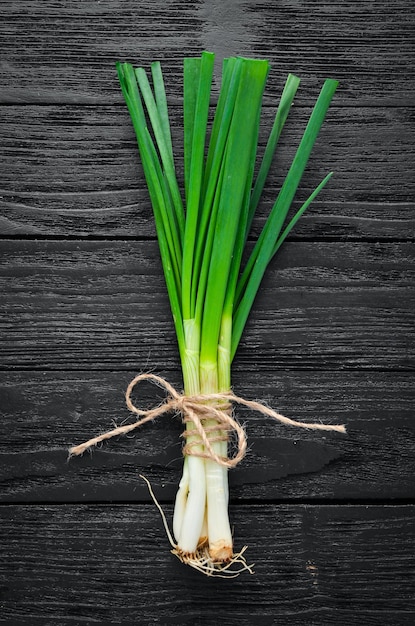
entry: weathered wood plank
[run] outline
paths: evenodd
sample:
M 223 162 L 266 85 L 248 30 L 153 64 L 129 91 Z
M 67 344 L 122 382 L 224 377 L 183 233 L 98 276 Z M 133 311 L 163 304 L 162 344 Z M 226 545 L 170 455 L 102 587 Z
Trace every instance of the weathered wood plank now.
M 0 568 L 2 584 L 2 620 L 13 625 L 38 624 L 125 623 L 199 625 L 212 626 L 218 623 L 218 614 L 223 623 L 249 626 L 254 622 L 270 626 L 277 623 L 301 625 L 318 624 L 413 624 L 415 613 L 413 580 L 415 574 L 413 557 L 415 511 L 413 506 L 266 506 L 233 507 L 231 512 L 235 528 L 236 546 L 248 545 L 247 557 L 256 563 L 254 575 L 245 574 L 233 580 L 208 579 L 181 564 L 171 554 L 155 507 L 137 504 L 126 506 L 11 506 L 0 508 L 4 541 L 1 550 Z
M 1 469 L 0 622 L 7 624 L 178 624 L 183 625 L 250 624 L 414 624 L 415 620 L 414 567 L 415 512 L 414 335 L 414 163 L 415 17 L 411 0 L 313 1 L 201 0 L 195 3 L 175 0 L 81 0 L 5 1 L 1 3 L 0 101 L 1 105 L 0 266 L 0 465 Z M 180 367 L 149 206 L 131 126 L 115 75 L 114 60 L 123 59 L 146 65 L 159 58 L 165 70 L 176 145 L 180 145 L 181 59 L 205 49 L 215 50 L 220 58 L 233 53 L 270 58 L 272 65 L 264 113 L 265 130 L 288 71 L 304 79 L 262 209 L 270 205 L 323 77 L 332 76 L 341 82 L 305 176 L 298 201 L 332 168 L 336 175 L 300 223 L 268 275 L 233 366 L 234 391 L 248 398 L 259 398 L 294 419 L 347 424 L 347 436 L 283 427 L 241 408 L 236 412 L 248 431 L 249 454 L 230 475 L 232 520 L 237 547 L 249 544 L 248 558 L 256 563 L 256 574 L 231 581 L 207 580 L 181 565 L 170 553 L 161 522 L 139 473 L 148 475 L 169 519 L 182 465 L 179 421 L 170 416 L 68 463 L 66 448 L 131 417 L 124 404 L 123 391 L 136 370 L 155 370 L 180 389 Z M 137 404 L 151 406 L 162 400 L 162 392 L 149 386 L 136 395 Z M 262 212 L 255 223 L 254 236 L 265 219 Z M 215 76 L 213 103 L 220 86 Z
M 2 62 L 0 76 L 2 102 L 98 102 L 121 101 L 113 65 L 118 58 L 148 65 L 153 59 L 162 59 L 172 86 L 178 94 L 182 57 L 200 53 L 205 48 L 217 51 L 219 59 L 232 54 L 268 57 L 277 71 L 285 76 L 289 72 L 304 75 L 308 84 L 315 84 L 322 76 L 331 75 L 342 81 L 341 100 L 346 103 L 397 105 L 413 103 L 414 92 L 413 37 L 414 16 L 411 0 L 397 0 L 393 3 L 375 0 L 335 2 L 319 1 L 308 7 L 294 0 L 277 3 L 238 0 L 190 2 L 168 0 L 163 2 L 126 0 L 121 4 L 112 0 L 67 2 L 60 0 L 37 2 L 22 0 L 18 2 L 2 2 Z
M 54 241 L 9 241 L 2 244 L 3 260 L 1 271 L 1 323 L 2 367 L 37 370 L 48 369 L 132 369 L 145 366 L 160 370 L 178 366 L 177 348 L 156 242 Z M 265 278 L 235 364 L 236 369 L 252 369 L 265 371 L 289 367 L 354 369 L 361 368 L 406 370 L 414 367 L 414 247 L 408 243 L 318 243 L 292 242 L 285 245 Z
M 413 451 L 415 438 L 413 373 L 309 371 L 276 371 L 270 367 L 266 375 L 251 368 L 233 373 L 234 390 L 247 398 L 261 399 L 288 416 L 309 422 L 345 423 L 348 431 L 346 436 L 335 433 L 319 433 L 282 425 L 236 406 L 237 417 L 246 427 L 249 449 L 244 461 L 229 474 L 232 502 L 306 500 L 386 501 L 394 498 L 407 499 L 415 496 L 415 462 Z M 5 372 L 0 375 L 1 419 L 0 456 L 2 502 L 150 501 L 147 487 L 139 477 L 141 472 L 150 478 L 157 496 L 163 501 L 173 502 L 182 468 L 180 422 L 171 416 L 164 417 L 126 437 L 118 437 L 92 453 L 67 461 L 67 449 L 126 420 L 133 420 L 125 406 L 123 393 L 134 372 Z M 137 406 L 154 407 L 164 398 L 161 390 L 149 385 L 141 385 L 135 396 Z M 179 391 L 182 385 L 179 370 L 161 372 Z
M 2 173 L 0 205 L 0 235 L 143 236 L 155 235 L 150 206 L 130 120 L 125 107 L 24 106 L 20 107 L 3 107 L 0 128 L 3 140 L 0 150 Z M 368 108 L 352 109 L 333 106 L 329 113 L 299 190 L 297 203 L 302 202 L 329 170 L 336 174 L 296 227 L 295 235 L 304 238 L 323 237 L 331 239 L 348 236 L 371 238 L 406 238 L 415 236 L 415 182 L 413 171 L 415 137 L 413 108 Z M 281 146 L 269 179 L 261 210 L 254 229 L 256 234 L 275 198 L 310 113 L 310 107 L 297 106 L 292 111 L 281 141 Z M 181 115 L 178 106 L 173 106 L 172 117 L 177 157 L 178 177 L 182 178 L 181 157 Z M 270 108 L 264 111 L 262 148 L 272 123 Z

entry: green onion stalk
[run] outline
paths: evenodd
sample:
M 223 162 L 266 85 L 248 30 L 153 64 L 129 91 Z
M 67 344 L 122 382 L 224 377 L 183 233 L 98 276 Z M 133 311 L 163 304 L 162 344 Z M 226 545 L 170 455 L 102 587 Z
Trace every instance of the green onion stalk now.
M 242 262 L 252 223 L 277 146 L 300 82 L 296 76 L 290 74 L 285 83 L 262 159 L 257 153 L 263 95 L 270 66 L 266 60 L 231 57 L 223 61 L 221 86 L 211 125 L 209 120 L 215 54 L 204 52 L 197 58 L 185 58 L 183 68 L 184 194 L 178 185 L 165 87 L 160 62 L 151 63 L 151 81 L 143 67 L 134 68 L 130 63 L 116 63 L 122 91 L 131 117 L 152 205 L 163 269 L 175 327 L 183 375 L 185 396 L 225 394 L 231 390 L 231 365 L 245 325 L 266 268 L 297 221 L 331 177 L 330 171 L 287 223 L 287 216 L 337 84 L 329 78 L 323 84 L 287 174 L 262 230 L 246 262 Z M 176 499 L 173 520 L 176 554 L 185 562 L 217 572 L 225 571 L 231 563 L 245 561 L 241 554 L 235 556 L 228 512 L 228 449 L 227 432 L 222 421 L 204 415 L 202 421 L 212 451 L 222 462 L 212 459 L 194 425 L 185 415 L 185 432 L 184 465 Z M 223 400 L 223 412 L 230 410 Z

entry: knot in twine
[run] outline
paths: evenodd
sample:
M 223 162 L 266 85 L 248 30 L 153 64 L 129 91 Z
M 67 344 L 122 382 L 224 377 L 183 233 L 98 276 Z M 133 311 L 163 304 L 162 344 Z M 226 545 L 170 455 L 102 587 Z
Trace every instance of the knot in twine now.
M 183 449 L 183 454 L 192 455 L 210 459 L 225 467 L 231 468 L 236 466 L 246 454 L 247 444 L 245 431 L 232 415 L 232 404 L 238 404 L 273 418 L 286 425 L 314 430 L 337 431 L 345 434 L 346 430 L 344 425 L 328 425 L 320 423 L 307 423 L 293 420 L 282 415 L 260 402 L 245 399 L 236 395 L 232 391 L 208 394 L 186 395 L 178 393 L 172 385 L 163 378 L 153 374 L 140 374 L 129 383 L 125 395 L 127 407 L 142 418 L 134 423 L 117 427 L 112 430 L 91 439 L 77 446 L 70 448 L 68 456 L 75 456 L 83 454 L 86 450 L 105 440 L 121 434 L 126 434 L 148 422 L 162 415 L 174 411 L 182 416 L 183 423 L 189 424 L 183 434 L 185 438 L 194 437 L 193 442 L 187 441 Z M 136 407 L 131 400 L 132 392 L 137 383 L 148 380 L 165 389 L 168 394 L 164 402 L 152 409 L 146 410 Z M 213 442 L 227 441 L 229 431 L 234 431 L 237 436 L 237 453 L 231 458 L 219 456 L 212 446 Z M 202 443 L 204 448 L 200 450 Z M 204 423 L 208 420 L 209 424 Z

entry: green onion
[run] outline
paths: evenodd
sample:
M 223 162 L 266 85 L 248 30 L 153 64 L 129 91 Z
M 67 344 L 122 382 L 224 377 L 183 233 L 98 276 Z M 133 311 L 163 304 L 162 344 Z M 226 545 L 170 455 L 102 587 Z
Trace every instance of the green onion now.
M 286 224 L 289 212 L 337 84 L 335 80 L 325 80 L 291 165 L 262 231 L 245 265 L 242 261 L 251 226 L 283 128 L 286 122 L 300 82 L 296 76 L 289 75 L 283 90 L 263 157 L 259 160 L 257 151 L 263 95 L 270 65 L 264 60 L 231 57 L 223 62 L 221 87 L 211 129 L 208 123 L 214 62 L 214 54 L 205 51 L 199 58 L 184 59 L 183 135 L 184 153 L 184 194 L 180 191 L 176 173 L 166 95 L 160 63 L 151 65 L 152 86 L 144 68 L 134 68 L 128 63 L 117 63 L 118 75 L 135 131 L 153 209 L 163 268 L 175 326 L 183 374 L 185 395 L 225 393 L 231 390 L 231 365 L 266 268 L 297 221 L 331 177 L 330 172 Z M 231 562 L 244 562 L 242 555 L 234 555 L 231 529 L 228 516 L 228 468 L 209 457 L 193 422 L 187 419 L 184 467 L 176 499 L 173 524 L 177 553 L 183 561 L 209 571 L 226 572 Z M 224 459 L 228 458 L 226 433 L 222 424 L 207 415 L 202 422 L 214 453 Z

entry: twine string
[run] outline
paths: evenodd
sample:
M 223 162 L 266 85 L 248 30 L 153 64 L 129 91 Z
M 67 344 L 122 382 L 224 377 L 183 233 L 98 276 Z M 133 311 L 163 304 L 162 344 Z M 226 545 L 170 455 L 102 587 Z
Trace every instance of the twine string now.
M 247 444 L 245 431 L 232 414 L 232 404 L 238 404 L 244 406 L 251 410 L 273 418 L 286 425 L 314 430 L 332 431 L 346 433 L 345 425 L 333 425 L 318 423 L 309 423 L 293 420 L 278 413 L 261 402 L 245 399 L 236 395 L 232 391 L 208 394 L 186 395 L 178 393 L 174 387 L 162 377 L 150 373 L 137 375 L 128 385 L 125 396 L 127 406 L 130 411 L 141 417 L 138 421 L 117 427 L 70 449 L 69 456 L 81 455 L 88 449 L 103 441 L 122 434 L 126 434 L 148 422 L 173 411 L 181 415 L 184 423 L 190 423 L 190 427 L 186 428 L 183 435 L 187 439 L 193 436 L 199 436 L 193 442 L 187 440 L 182 453 L 210 459 L 225 467 L 231 468 L 236 466 L 246 454 Z M 167 394 L 165 401 L 154 408 L 148 410 L 140 409 L 134 405 L 131 399 L 132 392 L 137 384 L 146 380 L 166 390 Z M 235 432 L 237 437 L 237 453 L 231 458 L 219 456 L 212 446 L 215 441 L 228 441 L 228 434 L 231 430 Z M 215 420 L 215 425 L 203 425 L 205 420 Z M 202 443 L 205 451 L 200 449 Z

